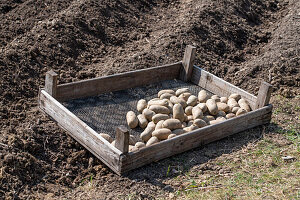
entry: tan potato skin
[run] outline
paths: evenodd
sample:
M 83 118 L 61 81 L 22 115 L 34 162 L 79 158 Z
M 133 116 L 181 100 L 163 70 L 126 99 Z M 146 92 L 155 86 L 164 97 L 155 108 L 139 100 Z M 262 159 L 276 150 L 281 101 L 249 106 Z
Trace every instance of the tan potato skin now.
M 160 120 L 164 120 L 169 119 L 169 116 L 166 114 L 162 114 L 158 113 L 160 114 L 155 114 L 152 118 L 152 120 L 155 124 L 159 122 Z
M 226 103 L 218 102 L 217 101 L 217 106 L 218 110 L 222 111 L 227 112 L 231 109 L 229 107 Z
M 200 128 L 201 128 L 207 125 L 207 124 L 204 120 L 200 119 L 195 119 L 193 123 L 195 125 L 199 127 Z
M 160 129 L 159 129 L 152 132 L 152 136 L 154 136 L 158 138 L 159 140 L 163 140 L 167 139 L 170 134 L 172 133 L 170 129 L 164 128 Z
M 181 104 L 175 104 L 173 107 L 173 118 L 176 119 L 180 120 L 182 123 L 184 120 L 184 112 L 183 108 Z
M 228 99 L 232 98 L 236 100 L 237 102 L 240 98 L 241 100 L 241 95 L 234 93 L 230 95 Z
M 149 108 L 149 110 L 151 110 L 155 112 L 157 115 L 158 113 L 165 114 L 170 114 L 170 111 L 167 107 L 158 105 L 151 105 Z
M 137 127 L 138 123 L 138 121 L 137 117 L 133 111 L 129 111 L 126 115 L 126 118 L 128 126 L 132 129 L 136 127 Z
M 160 120 L 156 125 L 155 130 L 163 128 L 162 125 L 164 121 L 165 120 Z
M 221 103 L 227 103 L 228 99 L 227 97 L 221 97 L 220 100 Z
M 188 115 L 190 116 L 186 116 L 188 117 L 187 121 L 190 121 L 194 119 L 193 116 L 194 115 Z
M 198 98 L 194 95 L 191 95 L 187 100 L 187 105 L 190 106 L 195 106 L 197 103 Z
M 206 103 L 200 103 L 197 105 L 200 109 L 201 107 L 201 109 L 204 114 L 207 110 L 207 108 Z
M 228 113 L 225 117 L 227 118 L 225 119 L 229 119 L 235 117 L 237 116 L 233 113 Z
M 159 139 L 158 138 L 154 136 L 153 138 L 153 136 L 147 141 L 146 146 L 149 146 L 159 142 Z
M 147 103 L 145 99 L 140 99 L 137 104 L 137 108 L 138 112 L 142 113 L 143 110 L 147 107 Z
M 141 142 L 137 142 L 135 145 L 136 148 L 139 149 L 140 149 L 146 146 L 145 143 Z
M 240 108 L 241 107 L 233 107 L 231 111 L 231 112 L 236 114 L 237 112 Z
M 226 115 L 226 113 L 225 112 L 220 110 L 221 111 L 218 111 L 217 117 L 225 117 Z
M 221 122 L 222 121 L 215 120 L 211 120 L 213 121 L 209 121 L 209 125 L 213 125 Z
M 214 117 L 210 115 L 207 115 L 203 117 L 203 119 L 207 124 L 210 120 L 211 121 L 216 119 Z
M 165 93 L 161 95 L 160 98 L 161 99 L 170 99 L 173 95 L 174 97 L 174 94 L 166 93 Z
M 210 114 L 212 115 L 216 115 L 218 112 L 218 108 L 216 103 L 215 100 L 211 99 L 208 99 L 206 103 L 206 105 Z
M 137 148 L 135 146 L 131 145 L 129 145 L 129 152 L 132 152 L 137 150 Z
M 239 116 L 243 114 L 247 113 L 247 111 L 245 109 L 241 108 L 236 112 L 236 116 Z
M 193 107 L 192 112 L 193 119 L 198 119 L 196 118 L 200 119 L 198 118 L 203 118 L 203 113 L 201 109 L 201 107 L 200 109 L 197 105 L 196 107 Z
M 248 112 L 252 111 L 251 110 L 250 106 L 249 105 L 245 99 L 241 98 L 238 102 L 239 106 Z
M 171 130 L 178 129 L 182 127 L 181 121 L 177 119 L 168 119 L 164 121 L 162 125 L 163 128 L 166 128 Z
M 168 100 L 166 99 L 159 99 L 157 100 L 150 100 L 148 103 L 148 107 L 152 106 L 153 105 L 163 106 L 167 106 L 168 104 Z
M 141 128 L 145 128 L 148 124 L 148 120 L 146 118 L 143 114 L 140 114 L 137 116 L 139 125 Z
M 225 121 L 227 119 L 224 117 L 220 117 L 222 116 L 218 117 L 215 119 L 218 121 Z
M 191 95 L 191 93 L 182 93 L 181 96 L 180 94 L 178 98 L 180 98 L 184 100 L 185 101 L 189 100 L 188 99 Z
M 170 100 L 174 105 L 179 103 L 180 104 L 181 104 L 184 109 L 187 105 L 186 101 L 183 99 L 179 98 L 175 96 L 172 96 L 170 99 Z
M 190 90 L 187 88 L 180 88 L 182 89 L 177 89 L 175 94 L 176 94 L 177 97 L 184 93 L 190 93 Z
M 171 94 L 175 95 L 175 91 L 170 89 L 166 90 L 162 90 L 158 92 L 158 97 L 160 98 L 162 94 L 168 93 Z
M 140 137 L 143 141 L 147 142 L 151 137 L 152 136 L 152 132 L 155 130 L 155 124 L 153 122 L 149 122 L 145 130 L 141 133 Z
M 205 103 L 206 101 L 209 97 L 206 91 L 205 90 L 201 90 L 198 94 L 198 101 L 201 103 Z
M 181 129 L 176 129 L 172 131 L 173 134 L 180 135 L 186 132 L 182 129 L 184 128 L 179 128 Z
M 239 107 L 239 105 L 235 99 L 233 98 L 229 98 L 227 104 L 230 108 L 237 107 Z
M 155 114 L 155 112 L 146 108 L 147 109 L 144 109 L 142 113 L 148 121 L 152 121 L 152 118 Z
M 185 114 L 188 115 L 192 115 L 192 112 L 193 106 L 187 106 L 185 109 Z
M 172 133 L 172 134 L 169 135 L 167 139 L 170 139 L 176 137 L 177 135 Z
M 113 141 L 113 138 L 109 135 L 105 133 L 100 133 L 99 135 L 109 142 L 110 143 L 114 142 Z
M 219 102 L 220 102 L 220 97 L 217 95 L 213 95 L 212 94 L 211 99 L 214 99 L 216 103 Z

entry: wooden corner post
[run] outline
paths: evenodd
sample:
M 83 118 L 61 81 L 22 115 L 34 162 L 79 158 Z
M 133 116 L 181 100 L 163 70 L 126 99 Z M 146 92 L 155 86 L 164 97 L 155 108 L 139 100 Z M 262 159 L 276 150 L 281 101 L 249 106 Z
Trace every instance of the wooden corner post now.
M 196 51 L 196 47 L 189 45 L 188 45 L 185 50 L 185 51 L 182 63 L 183 67 L 180 73 L 180 77 L 179 78 L 185 82 L 187 82 L 191 80 L 193 68 L 195 57 Z
M 116 142 L 115 144 L 117 149 L 118 149 L 123 153 L 128 153 L 129 149 L 129 133 L 128 129 L 124 126 L 120 126 L 116 128 Z
M 46 73 L 45 84 L 45 91 L 49 94 L 54 98 L 56 98 L 57 92 L 57 74 L 52 70 L 51 70 Z
M 261 108 L 269 104 L 270 99 L 272 91 L 272 85 L 264 81 L 261 84 L 258 94 L 257 99 L 255 106 L 255 109 Z

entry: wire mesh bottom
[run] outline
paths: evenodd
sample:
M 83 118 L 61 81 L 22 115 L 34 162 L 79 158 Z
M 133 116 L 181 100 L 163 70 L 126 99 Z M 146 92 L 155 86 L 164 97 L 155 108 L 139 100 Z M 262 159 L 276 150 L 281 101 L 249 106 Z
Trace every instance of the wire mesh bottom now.
M 120 91 L 107 93 L 92 97 L 77 99 L 64 102 L 63 105 L 67 108 L 94 130 L 99 133 L 106 133 L 115 138 L 115 130 L 117 126 L 122 125 L 127 127 L 126 118 L 126 113 L 129 111 L 134 111 L 137 115 L 139 114 L 136 108 L 138 100 L 142 99 L 149 100 L 157 97 L 157 93 L 161 90 L 166 89 L 176 89 L 185 87 L 190 89 L 191 93 L 197 96 L 198 93 L 202 88 L 196 85 L 178 80 L 169 80 L 141 87 L 138 87 Z M 139 128 L 129 130 L 130 134 L 135 136 L 138 138 L 143 129 Z

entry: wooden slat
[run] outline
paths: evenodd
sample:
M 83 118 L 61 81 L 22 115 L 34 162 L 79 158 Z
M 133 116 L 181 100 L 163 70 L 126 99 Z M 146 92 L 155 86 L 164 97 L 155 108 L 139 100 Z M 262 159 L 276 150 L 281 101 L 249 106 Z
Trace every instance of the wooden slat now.
M 193 68 L 195 57 L 196 51 L 196 47 L 189 45 L 188 45 L 185 50 L 184 58 L 183 59 L 182 64 L 183 66 L 180 73 L 179 78 L 185 82 L 187 82 L 191 80 Z
M 121 173 L 125 172 L 144 165 L 149 163 L 155 161 L 180 153 L 191 149 L 223 138 L 228 136 L 253 127 L 264 124 L 269 122 L 271 118 L 272 106 L 273 105 L 269 105 L 259 109 L 240 116 L 235 118 L 230 119 L 215 125 L 211 125 L 176 137 L 142 149 L 136 152 L 132 152 L 121 156 L 121 161 L 122 165 L 121 169 Z
M 115 144 L 116 148 L 120 150 L 121 152 L 126 153 L 129 151 L 129 133 L 128 129 L 124 126 L 123 125 L 116 128 L 116 142 Z
M 228 96 L 233 93 L 237 93 L 239 94 L 248 101 L 253 111 L 255 109 L 255 105 L 257 100 L 257 97 L 241 89 L 210 73 L 196 66 L 194 66 L 191 82 L 192 82 L 209 91 L 220 96 Z
M 179 75 L 179 71 L 182 66 L 182 61 L 177 63 L 162 66 L 128 72 L 114 75 L 86 80 L 66 84 L 58 85 L 57 92 L 57 100 L 62 101 L 84 97 L 93 96 L 98 95 L 102 93 L 116 91 L 141 86 L 158 82 L 166 80 L 171 80 L 177 78 Z
M 119 174 L 120 172 L 120 155 L 123 153 L 117 149 L 107 141 L 103 138 L 91 128 L 72 113 L 66 108 L 57 101 L 45 91 L 41 90 L 39 97 L 39 106 L 42 110 L 48 114 L 62 127 L 77 141 L 92 153 L 104 163 L 114 171 Z
M 45 91 L 53 97 L 56 98 L 57 92 L 57 74 L 52 70 L 51 70 L 46 73 L 45 84 Z
M 270 99 L 271 97 L 272 89 L 272 85 L 268 83 L 263 81 L 261 84 L 258 94 L 257 100 L 255 105 L 255 109 L 257 109 L 263 107 L 268 104 L 269 104 Z

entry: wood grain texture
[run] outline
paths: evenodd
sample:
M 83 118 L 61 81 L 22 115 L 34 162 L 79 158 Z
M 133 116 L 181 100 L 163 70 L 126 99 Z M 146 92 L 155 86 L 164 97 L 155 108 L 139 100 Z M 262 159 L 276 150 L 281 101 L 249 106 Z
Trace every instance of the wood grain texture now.
M 242 97 L 248 101 L 252 110 L 254 110 L 257 99 L 257 97 L 241 89 L 210 73 L 198 67 L 194 66 L 191 82 L 211 92 L 220 96 L 224 96 L 228 97 L 229 95 L 233 93 L 237 93 L 241 95 Z
M 179 75 L 179 71 L 182 66 L 182 62 L 161 66 L 145 69 L 128 72 L 114 75 L 91 79 L 66 84 L 58 85 L 57 90 L 57 100 L 62 101 L 79 98 L 91 96 L 95 96 L 103 93 L 127 89 L 145 85 L 154 83 L 166 80 L 171 80 L 177 78 Z
M 53 70 L 49 70 L 51 71 L 46 72 L 45 85 L 45 91 L 53 97 L 56 98 L 57 94 L 57 75 Z
M 67 109 L 57 101 L 45 91 L 41 90 L 39 97 L 39 105 L 40 109 L 49 115 L 62 127 L 77 141 L 92 153 L 98 158 L 115 172 L 120 175 L 120 155 L 123 153 L 120 151 L 103 138 L 96 132 Z
M 118 149 L 122 152 L 124 153 L 128 153 L 129 149 L 129 133 L 128 129 L 124 126 L 120 126 L 116 128 L 116 141 L 115 145 L 117 149 Z
M 155 161 L 180 153 L 191 149 L 223 138 L 228 136 L 254 127 L 260 125 L 268 123 L 270 122 L 272 111 L 272 105 L 269 105 L 259 109 L 240 116 L 219 123 L 215 125 L 212 125 L 184 134 L 148 147 L 140 149 L 139 151 L 129 153 L 121 156 L 121 173 L 125 172 L 144 165 L 149 163 Z
M 184 57 L 182 63 L 183 66 L 180 72 L 179 78 L 185 82 L 187 82 L 191 80 L 193 68 L 195 57 L 196 51 L 196 47 L 189 45 L 188 45 L 185 50 Z
M 257 109 L 266 106 L 264 105 L 268 105 L 271 97 L 272 89 L 272 85 L 268 83 L 263 81 L 261 84 L 258 94 L 257 100 L 255 105 L 255 109 Z

